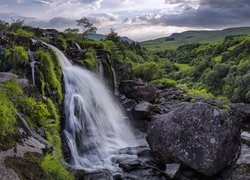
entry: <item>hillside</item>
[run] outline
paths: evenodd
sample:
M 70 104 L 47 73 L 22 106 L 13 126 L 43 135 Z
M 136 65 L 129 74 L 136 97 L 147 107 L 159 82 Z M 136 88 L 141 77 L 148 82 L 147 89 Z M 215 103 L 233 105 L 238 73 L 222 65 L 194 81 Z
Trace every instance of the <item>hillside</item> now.
M 226 36 L 237 35 L 250 34 L 250 27 L 241 27 L 237 28 L 230 28 L 222 30 L 210 31 L 187 31 L 180 33 L 174 33 L 168 37 L 159 38 L 154 40 L 145 41 L 141 43 L 142 45 L 150 50 L 155 51 L 159 51 L 167 49 L 175 49 L 180 46 L 185 44 L 200 43 L 205 43 L 214 44 L 218 42 L 219 41 L 223 41 Z

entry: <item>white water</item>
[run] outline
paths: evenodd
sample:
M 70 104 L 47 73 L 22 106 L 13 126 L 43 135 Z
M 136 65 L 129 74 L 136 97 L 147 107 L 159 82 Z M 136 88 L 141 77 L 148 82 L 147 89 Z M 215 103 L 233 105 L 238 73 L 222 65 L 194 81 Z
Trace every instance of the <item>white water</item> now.
M 36 61 L 34 61 L 34 52 L 31 52 L 29 48 L 28 50 L 28 53 L 31 60 L 30 64 L 32 72 L 32 78 L 33 86 L 35 86 L 35 67 Z
M 78 50 L 82 49 L 81 48 L 79 44 L 75 42 L 74 43 Z
M 99 62 L 99 68 L 98 66 L 99 72 L 99 74 L 102 79 L 104 75 L 104 69 L 101 59 Z
M 73 66 L 60 50 L 53 46 L 47 44 L 50 48 L 54 50 L 58 56 L 63 70 L 65 87 L 65 99 L 64 106 L 65 104 L 66 125 L 64 131 L 71 154 L 72 158 L 70 163 L 74 168 L 81 169 L 90 170 L 105 169 L 114 170 L 118 167 L 112 164 L 111 159 L 113 155 L 115 156 L 117 150 L 127 147 L 137 146 L 138 144 L 135 139 L 135 137 L 129 123 L 120 107 L 113 98 L 112 94 L 101 80 L 94 73 L 76 66 Z
M 113 75 L 114 88 L 114 92 L 116 96 L 119 95 L 118 87 L 117 86 L 117 80 L 115 71 L 113 67 L 111 67 L 111 68 Z

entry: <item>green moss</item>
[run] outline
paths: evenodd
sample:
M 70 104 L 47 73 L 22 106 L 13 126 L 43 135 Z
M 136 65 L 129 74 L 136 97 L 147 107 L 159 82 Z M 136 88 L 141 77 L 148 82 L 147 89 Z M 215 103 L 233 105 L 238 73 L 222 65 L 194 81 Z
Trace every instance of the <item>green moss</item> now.
M 176 85 L 176 81 L 168 78 L 161 78 L 163 79 L 159 79 L 152 81 L 152 83 L 157 84 L 163 85 L 164 86 L 171 87 L 175 85 Z
M 84 64 L 88 69 L 92 70 L 96 70 L 98 66 L 98 62 L 96 58 L 96 53 L 94 49 L 90 48 L 90 50 L 89 48 L 86 54 L 86 59 L 81 62 L 83 62 L 83 66 Z
M 38 60 L 39 60 L 41 66 L 40 69 L 41 72 L 43 77 L 40 77 L 42 82 L 42 91 L 47 93 L 52 96 L 53 96 L 53 91 L 56 90 L 56 99 L 58 103 L 61 103 L 63 98 L 62 90 L 60 82 L 61 76 L 61 70 L 57 69 L 61 66 L 58 65 L 58 60 L 57 58 L 53 59 L 56 61 L 53 61 L 51 55 L 48 53 L 44 51 L 38 50 L 35 55 Z M 55 65 L 56 63 L 56 67 Z
M 224 104 L 223 107 L 223 108 L 227 110 L 231 110 L 231 107 L 228 105 Z
M 22 179 L 26 179 L 39 180 L 47 178 L 45 177 L 41 167 L 40 164 L 42 160 L 42 155 L 41 155 L 37 153 L 27 153 L 23 156 L 25 157 L 9 157 L 4 160 L 4 162 L 7 168 L 13 169 L 18 175 L 19 178 Z
M 16 125 L 17 123 L 17 118 L 18 106 L 20 102 L 20 99 L 23 93 L 22 89 L 20 87 L 17 83 L 15 79 L 14 78 L 10 80 L 5 82 L 4 84 L 0 89 L 0 149 L 2 149 L 6 147 L 8 149 L 12 145 L 14 138 L 15 133 L 16 135 L 17 129 Z
M 21 28 L 20 28 L 13 34 L 18 35 L 19 35 L 28 36 L 26 37 L 34 36 L 33 32 L 28 31 Z
M 0 129 L 0 143 L 1 145 L 1 141 L 7 137 L 9 138 L 15 134 L 16 130 L 16 118 L 17 110 L 9 99 L 8 97 L 5 89 L 1 88 L 0 91 Z
M 43 102 L 38 102 L 33 98 L 29 97 L 31 98 L 23 98 L 22 101 L 21 105 L 22 107 L 22 113 L 25 114 L 26 118 L 31 126 L 34 127 L 35 125 L 37 126 L 46 127 L 48 119 L 49 119 L 50 114 L 47 108 L 46 104 L 42 103 Z
M 5 58 L 10 58 L 12 54 L 12 52 L 8 49 L 6 49 L 5 52 Z
M 50 155 L 46 155 L 42 163 L 42 168 L 46 175 L 47 175 L 47 179 L 54 180 L 54 179 L 63 180 L 69 180 L 74 179 L 73 175 L 66 170 L 62 163 L 63 162 L 58 161 L 54 156 Z
M 29 61 L 29 59 L 28 52 L 23 48 L 25 47 L 20 46 L 16 46 L 14 49 L 12 61 L 13 66 L 16 67 L 20 65 L 27 65 Z

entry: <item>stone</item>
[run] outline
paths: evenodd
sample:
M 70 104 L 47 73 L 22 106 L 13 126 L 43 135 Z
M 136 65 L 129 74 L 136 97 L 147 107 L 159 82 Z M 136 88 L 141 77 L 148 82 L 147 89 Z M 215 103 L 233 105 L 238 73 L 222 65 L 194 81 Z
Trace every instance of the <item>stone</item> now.
M 151 103 L 155 102 L 158 96 L 156 89 L 153 85 L 149 85 L 144 83 L 140 80 L 133 81 L 131 80 L 121 81 L 119 88 L 119 92 L 129 98 L 138 101 L 147 101 Z
M 143 101 L 139 103 L 134 107 L 133 112 L 133 117 L 138 120 L 146 120 L 149 118 L 147 117 L 150 112 L 151 106 L 151 104 L 149 102 Z
M 169 177 L 172 179 L 174 178 L 176 174 L 179 170 L 180 168 L 180 164 L 174 163 L 170 164 L 166 164 L 166 168 L 165 172 L 168 176 Z
M 240 138 L 240 128 L 241 118 L 232 111 L 218 108 L 217 106 L 213 106 L 202 102 L 196 102 L 176 109 L 166 114 L 154 116 L 152 121 L 149 125 L 147 133 L 147 140 L 151 149 L 160 159 L 163 162 L 173 161 L 189 167 L 207 176 L 211 176 L 221 171 L 225 168 L 235 163 L 239 155 L 241 147 Z

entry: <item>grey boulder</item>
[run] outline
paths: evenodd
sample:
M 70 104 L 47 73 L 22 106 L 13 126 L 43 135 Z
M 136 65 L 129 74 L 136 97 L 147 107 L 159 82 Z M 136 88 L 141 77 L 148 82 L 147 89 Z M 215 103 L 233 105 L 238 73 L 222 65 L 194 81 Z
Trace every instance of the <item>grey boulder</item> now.
M 149 125 L 147 133 L 147 140 L 151 149 L 160 160 L 164 163 L 168 163 L 170 160 L 192 168 L 193 169 L 207 176 L 211 176 L 219 172 L 236 161 L 239 155 L 241 147 L 240 140 L 240 125 L 241 119 L 232 111 L 223 109 L 201 102 L 197 102 L 184 106 L 180 107 L 167 114 L 154 116 L 153 120 Z

